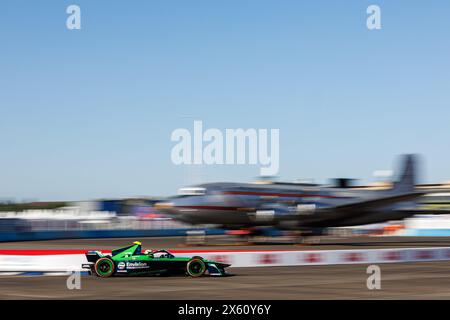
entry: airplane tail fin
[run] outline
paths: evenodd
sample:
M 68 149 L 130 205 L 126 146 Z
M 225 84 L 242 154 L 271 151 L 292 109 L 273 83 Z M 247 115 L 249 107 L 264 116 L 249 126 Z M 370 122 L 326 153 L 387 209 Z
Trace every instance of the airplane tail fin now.
M 416 178 L 416 167 L 417 159 L 415 155 L 412 154 L 408 155 L 404 155 L 402 158 L 402 167 L 400 175 L 397 181 L 393 185 L 392 191 L 396 193 L 403 193 L 412 192 L 415 190 Z

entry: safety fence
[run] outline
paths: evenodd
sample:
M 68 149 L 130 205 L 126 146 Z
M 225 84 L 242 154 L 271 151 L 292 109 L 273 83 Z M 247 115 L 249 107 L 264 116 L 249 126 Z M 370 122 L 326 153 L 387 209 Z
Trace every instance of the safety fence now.
M 190 232 L 195 231 L 199 231 L 204 232 L 205 235 L 220 235 L 225 234 L 225 231 L 221 229 L 200 229 L 185 228 L 181 229 L 159 229 L 137 230 L 96 230 L 74 231 L 39 231 L 35 232 L 31 231 L 17 232 L 0 232 L 0 242 L 22 241 L 41 240 L 72 239 L 106 238 L 130 238 L 153 237 L 165 237 L 184 236 L 189 235 Z

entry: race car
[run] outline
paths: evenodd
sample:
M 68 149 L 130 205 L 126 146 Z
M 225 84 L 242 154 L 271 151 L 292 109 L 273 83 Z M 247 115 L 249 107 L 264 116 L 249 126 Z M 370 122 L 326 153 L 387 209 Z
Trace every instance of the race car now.
M 231 265 L 205 259 L 199 256 L 189 257 L 177 257 L 165 250 L 147 250 L 142 254 L 142 244 L 136 241 L 132 245 L 125 247 L 113 250 L 110 255 L 105 255 L 99 251 L 90 251 L 86 253 L 87 263 L 82 264 L 82 269 L 89 269 L 89 273 L 104 278 L 123 275 L 161 275 L 184 274 L 193 277 L 200 277 L 207 273 L 212 276 L 226 276 L 225 268 Z

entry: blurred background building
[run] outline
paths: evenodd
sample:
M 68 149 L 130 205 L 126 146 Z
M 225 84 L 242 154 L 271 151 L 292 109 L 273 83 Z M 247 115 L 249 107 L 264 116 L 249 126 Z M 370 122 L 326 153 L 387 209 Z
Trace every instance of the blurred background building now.
M 0 241 L 4 238 L 10 240 L 11 233 L 20 234 L 33 234 L 38 239 L 40 232 L 54 231 L 71 233 L 78 231 L 85 231 L 120 230 L 124 231 L 153 230 L 204 229 L 212 226 L 191 225 L 177 221 L 160 213 L 155 209 L 154 204 L 163 199 L 157 198 L 131 198 L 127 199 L 104 199 L 87 201 L 67 202 L 41 202 L 15 203 L 9 199 L 0 205 Z M 443 214 L 433 214 L 416 216 L 400 221 L 391 221 L 386 223 L 373 225 L 330 229 L 328 233 L 351 235 L 371 234 L 376 235 L 434 236 L 450 236 L 450 215 L 446 214 L 446 210 L 450 210 L 450 183 L 418 185 L 418 189 L 425 189 L 432 192 L 422 197 L 417 203 L 417 206 L 425 210 L 443 209 Z M 351 186 L 348 181 L 335 181 L 341 187 L 362 188 L 369 189 L 381 189 L 390 187 L 389 183 L 379 182 L 366 186 Z

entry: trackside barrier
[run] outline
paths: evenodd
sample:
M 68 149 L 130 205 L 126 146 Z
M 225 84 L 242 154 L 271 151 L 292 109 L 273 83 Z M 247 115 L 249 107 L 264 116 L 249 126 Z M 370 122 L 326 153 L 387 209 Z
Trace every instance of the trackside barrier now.
M 153 237 L 163 237 L 186 236 L 188 232 L 197 229 L 149 229 L 147 230 L 95 230 L 73 231 L 35 231 L 13 232 L 0 232 L 0 242 L 24 241 L 39 240 L 73 239 L 104 238 L 130 238 Z M 225 234 L 225 231 L 221 229 L 205 229 L 204 231 L 206 235 L 221 235 Z
M 412 248 L 390 249 L 348 250 L 326 250 L 304 251 L 257 251 L 235 250 L 191 250 L 176 250 L 170 251 L 177 256 L 191 256 L 198 255 L 205 258 L 230 264 L 234 267 L 255 267 L 288 266 L 326 265 L 355 264 L 394 263 L 437 261 L 450 261 L 450 247 L 439 247 L 437 248 Z M 81 264 L 87 262 L 82 250 L 53 251 L 49 250 L 0 250 L 0 272 L 58 272 L 77 271 L 81 270 Z

